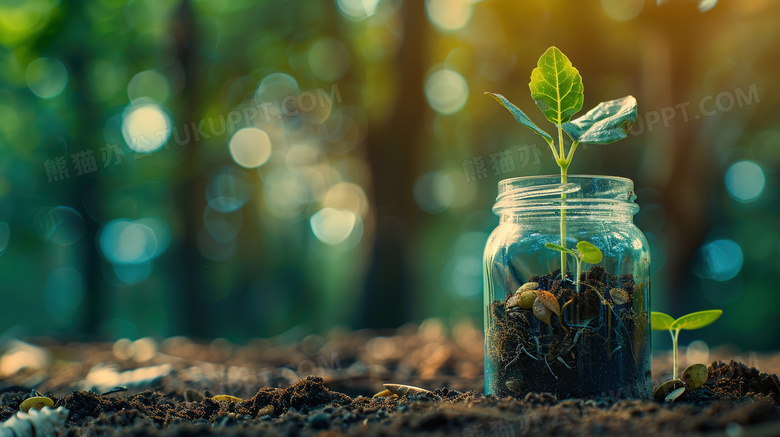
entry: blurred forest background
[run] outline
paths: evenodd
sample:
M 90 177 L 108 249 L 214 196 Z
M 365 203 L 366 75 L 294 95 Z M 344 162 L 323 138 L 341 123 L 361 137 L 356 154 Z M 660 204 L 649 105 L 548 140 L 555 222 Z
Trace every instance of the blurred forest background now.
M 771 0 L 657 1 L 629 0 L 517 2 L 450 0 L 223 1 L 219 0 L 2 0 L 0 14 L 0 332 L 105 339 L 179 335 L 240 341 L 259 336 L 300 336 L 333 328 L 387 328 L 436 316 L 450 324 L 469 319 L 482 326 L 482 249 L 498 219 L 490 212 L 499 179 L 558 172 L 548 149 L 483 92 L 501 92 L 543 125 L 526 84 L 540 54 L 552 44 L 567 54 L 584 79 L 585 107 L 633 93 L 639 103 L 639 118 L 628 139 L 608 146 L 580 148 L 570 173 L 617 175 L 634 179 L 641 209 L 635 220 L 652 245 L 652 308 L 678 316 L 697 309 L 724 308 L 724 317 L 710 328 L 680 338 L 757 349 L 780 347 L 777 282 L 780 275 L 780 192 L 780 93 L 777 89 L 780 4 Z M 665 333 L 656 347 L 670 347 Z

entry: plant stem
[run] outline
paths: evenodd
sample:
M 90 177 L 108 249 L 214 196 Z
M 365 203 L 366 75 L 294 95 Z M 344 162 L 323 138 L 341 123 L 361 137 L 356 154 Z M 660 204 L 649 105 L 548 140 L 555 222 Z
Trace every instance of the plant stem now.
M 569 163 L 564 156 L 563 133 L 562 124 L 558 124 L 559 156 L 560 161 L 558 163 L 561 169 L 561 184 L 567 183 L 567 171 Z M 562 192 L 561 197 L 562 201 L 560 219 L 560 230 L 561 246 L 566 249 L 566 212 L 563 204 L 566 198 L 566 194 Z M 566 271 L 566 255 L 562 251 L 561 256 L 561 281 L 565 277 Z M 575 278 L 575 282 L 577 282 L 577 278 Z
M 672 379 L 677 379 L 678 369 L 678 337 L 680 330 L 678 329 L 673 332 L 670 329 L 670 335 L 672 336 L 673 346 L 673 375 Z
M 575 283 L 575 287 L 576 293 L 580 293 L 580 283 L 579 278 L 581 274 L 582 259 L 581 255 L 577 255 L 577 263 L 576 276 L 574 279 Z

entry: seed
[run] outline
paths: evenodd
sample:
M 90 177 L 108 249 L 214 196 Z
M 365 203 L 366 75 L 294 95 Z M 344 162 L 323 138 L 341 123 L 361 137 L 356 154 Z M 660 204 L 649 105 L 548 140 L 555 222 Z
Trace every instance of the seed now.
M 537 296 L 539 301 L 553 313 L 554 313 L 560 317 L 560 306 L 557 300 L 553 294 L 547 291 L 541 290 L 537 290 Z
M 234 402 L 238 403 L 243 402 L 243 400 L 237 397 L 229 395 L 218 395 L 211 398 L 211 399 L 218 402 L 223 401 Z
M 550 320 L 552 312 L 542 302 L 538 297 L 534 302 L 533 307 L 533 312 L 535 317 L 545 323 L 549 326 L 551 326 Z
M 630 298 L 629 294 L 624 290 L 620 288 L 612 288 L 609 292 L 614 304 L 619 305 L 625 304 L 625 303 L 629 302 Z
M 670 393 L 677 389 L 684 387 L 685 384 L 680 379 L 673 379 L 675 380 L 670 380 L 663 383 L 656 388 L 653 394 L 654 399 L 661 401 L 665 399 Z
M 530 290 L 535 290 L 538 288 L 539 284 L 538 282 L 528 282 L 519 287 L 519 288 L 516 293 L 519 294 L 525 291 Z
M 184 394 L 184 398 L 185 402 L 199 402 L 203 400 L 205 398 L 202 394 L 195 390 L 190 389 L 186 389 Z
M 529 310 L 533 308 L 533 304 L 537 297 L 537 290 L 526 290 L 519 294 L 518 304 L 521 308 Z M 514 296 L 518 296 L 517 294 Z
M 36 397 L 31 397 L 23 401 L 20 405 L 20 410 L 25 413 L 32 409 L 40 410 L 44 407 L 52 407 L 54 403 L 52 399 L 42 396 L 34 396 Z
M 681 387 L 671 392 L 665 399 L 666 402 L 672 402 L 674 401 L 682 395 L 685 391 L 685 387 Z
M 394 393 L 389 390 L 386 389 L 373 395 L 373 398 L 382 397 L 391 397 L 393 396 L 397 397 Z
M 506 309 L 510 309 L 510 308 L 518 306 L 518 301 L 520 296 L 516 294 L 514 294 L 508 298 L 505 305 Z
M 383 384 L 385 388 L 394 394 L 400 396 L 405 396 L 421 394 L 433 394 L 429 391 L 418 387 L 396 384 Z
M 693 390 L 697 389 L 704 385 L 708 378 L 708 374 L 707 367 L 702 364 L 693 364 L 684 370 L 681 376 L 682 381 L 686 383 L 689 388 Z

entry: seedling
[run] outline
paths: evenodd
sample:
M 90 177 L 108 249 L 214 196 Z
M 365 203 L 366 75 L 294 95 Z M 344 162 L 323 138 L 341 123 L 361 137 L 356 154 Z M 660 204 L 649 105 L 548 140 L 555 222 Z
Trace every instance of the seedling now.
M 565 255 L 568 254 L 575 258 L 576 266 L 576 275 L 574 279 L 575 281 L 576 290 L 579 294 L 580 288 L 580 283 L 579 279 L 581 272 L 582 262 L 586 262 L 590 264 L 597 264 L 602 261 L 603 256 L 602 252 L 596 246 L 589 242 L 585 241 L 581 241 L 576 244 L 577 249 L 569 249 L 563 246 L 550 243 L 546 243 L 545 247 L 549 249 L 561 252 L 562 257 L 565 259 Z M 564 271 L 562 270 L 561 274 L 564 275 Z
M 608 144 L 626 137 L 627 133 L 637 116 L 636 99 L 630 95 L 622 98 L 601 103 L 581 117 L 571 122 L 571 117 L 582 109 L 584 97 L 582 79 L 578 71 L 564 54 L 557 47 L 549 47 L 538 60 L 537 67 L 532 72 L 529 85 L 532 97 L 547 119 L 557 126 L 557 146 L 553 137 L 533 123 L 526 114 L 500 94 L 486 92 L 513 114 L 519 123 L 529 128 L 544 139 L 551 149 L 556 162 L 560 168 L 562 184 L 567 182 L 567 171 L 572 162 L 575 151 L 580 143 L 597 144 Z M 566 250 L 566 213 L 563 203 L 567 197 L 565 193 L 560 195 L 562 200 L 560 218 L 560 247 Z M 566 252 L 561 250 L 561 274 L 566 275 Z M 567 153 L 565 150 L 564 131 L 571 142 Z
M 716 309 L 691 313 L 680 317 L 676 320 L 667 314 L 660 312 L 651 312 L 651 326 L 652 330 L 663 331 L 668 331 L 672 337 L 673 347 L 673 375 L 672 379 L 677 379 L 678 367 L 678 338 L 680 330 L 693 330 L 705 327 L 717 320 L 722 315 L 722 310 Z

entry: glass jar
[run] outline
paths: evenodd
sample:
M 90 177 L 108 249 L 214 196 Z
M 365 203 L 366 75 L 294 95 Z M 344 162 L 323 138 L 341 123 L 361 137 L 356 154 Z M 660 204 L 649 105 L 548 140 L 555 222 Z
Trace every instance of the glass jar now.
M 499 182 L 498 196 L 493 210 L 501 221 L 488 240 L 484 254 L 485 352 L 485 394 L 523 396 L 529 392 L 550 392 L 561 398 L 603 396 L 614 398 L 648 398 L 651 392 L 650 284 L 649 280 L 650 264 L 648 245 L 643 234 L 633 223 L 633 216 L 638 210 L 631 180 L 619 177 L 575 175 L 562 184 L 559 176 L 538 176 L 507 179 Z M 578 257 L 577 244 L 583 241 L 591 242 L 601 252 L 602 260 L 596 261 L 591 250 L 584 260 Z M 565 274 L 561 278 L 561 265 L 565 263 Z

